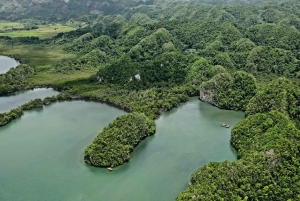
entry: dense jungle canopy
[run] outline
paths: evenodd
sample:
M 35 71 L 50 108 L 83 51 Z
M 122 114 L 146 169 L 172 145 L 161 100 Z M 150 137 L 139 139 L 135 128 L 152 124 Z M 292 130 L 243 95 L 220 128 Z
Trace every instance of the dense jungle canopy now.
M 91 99 L 110 103 L 133 113 L 118 118 L 102 131 L 85 152 L 85 160 L 95 166 L 118 166 L 130 160 L 130 153 L 141 140 L 155 132 L 155 125 L 153 121 L 161 112 L 172 109 L 182 102 L 187 101 L 189 96 L 200 95 L 200 99 L 223 109 L 242 110 L 246 112 L 246 118 L 233 128 L 231 142 L 238 152 L 239 161 L 233 162 L 211 163 L 198 169 L 191 177 L 190 186 L 178 196 L 177 200 L 300 200 L 299 166 L 300 158 L 300 81 L 300 1 L 225 0 L 173 1 L 164 0 L 128 1 L 120 1 L 44 0 L 40 1 L 30 0 L 0 0 L 0 18 L 4 23 L 17 22 L 24 25 L 18 28 L 0 28 L 0 53 L 19 59 L 22 64 L 0 76 L 0 95 L 38 86 L 49 86 L 64 92 L 56 97 L 37 100 L 0 116 L 1 125 L 21 115 L 23 110 L 41 106 L 58 100 L 80 98 Z M 41 25 L 59 23 L 76 29 L 65 33 L 58 33 L 53 38 L 42 39 L 36 36 L 15 37 L 9 34 L 27 29 L 38 29 Z

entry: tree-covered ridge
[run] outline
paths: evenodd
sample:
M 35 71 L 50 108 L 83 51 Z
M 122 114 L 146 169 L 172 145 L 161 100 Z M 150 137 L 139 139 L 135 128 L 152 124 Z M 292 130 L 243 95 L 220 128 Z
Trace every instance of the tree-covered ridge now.
M 3 126 L 9 123 L 13 120 L 18 118 L 22 116 L 23 112 L 23 111 L 27 110 L 31 110 L 31 109 L 43 107 L 43 101 L 40 99 L 34 99 L 36 100 L 32 100 L 27 103 L 24 104 L 17 108 L 10 110 L 9 112 L 3 113 L 0 114 L 0 126 Z
M 127 0 L 128 1 L 103 0 L 95 1 L 97 0 L 92 0 L 88 2 L 81 0 L 43 0 L 39 1 L 31 0 L 15 0 L 11 1 L 7 0 L 0 0 L 0 17 L 6 19 L 24 19 L 32 18 L 46 20 L 57 21 L 61 21 L 68 20 L 74 18 L 87 17 L 87 15 L 93 15 L 95 16 L 101 14 L 107 15 L 108 14 L 123 13 L 126 9 L 137 6 L 141 4 L 148 4 L 148 1 L 144 2 L 145 1 Z
M 299 122 L 300 116 L 300 92 L 299 87 L 295 86 L 291 81 L 285 78 L 278 78 L 268 85 L 261 90 L 257 92 L 254 96 L 249 102 L 246 109 L 246 116 L 259 113 L 264 113 L 268 112 L 272 110 L 276 110 L 289 116 L 289 118 L 295 121 L 297 126 L 300 126 Z
M 290 77 L 297 77 L 299 72 L 298 51 L 298 46 L 291 48 L 283 49 L 282 42 L 274 43 L 273 47 L 257 45 L 247 37 L 248 32 L 237 28 L 233 24 L 197 21 L 172 21 L 160 22 L 150 25 L 140 25 L 122 20 L 117 16 L 111 16 L 102 20 L 95 26 L 60 35 L 53 39 L 37 43 L 43 45 L 60 46 L 66 51 L 79 55 L 74 59 L 66 59 L 47 69 L 47 73 L 61 75 L 84 71 L 93 72 L 100 70 L 93 78 L 95 82 L 106 84 L 114 84 L 127 89 L 148 89 L 152 87 L 172 87 L 180 85 L 184 85 L 195 93 L 202 82 L 207 81 L 217 74 L 215 70 L 222 72 L 241 70 L 252 73 L 256 76 L 259 72 L 277 75 L 284 75 Z M 292 29 L 294 33 L 285 35 L 288 41 L 299 41 L 299 31 Z M 202 57 L 206 62 L 203 67 L 196 67 L 202 62 L 194 63 Z M 244 108 L 244 106 L 233 106 L 230 108 Z M 278 26 L 284 30 L 286 26 Z M 208 68 L 202 70 L 196 68 Z M 21 42 L 13 39 L 17 43 Z
M 43 0 L 39 1 L 31 0 L 0 0 L 0 18 L 9 20 L 26 19 L 34 18 L 39 20 L 62 21 L 69 21 L 71 23 L 78 18 L 84 20 L 90 16 L 114 14 L 121 14 L 125 17 L 130 18 L 132 15 L 132 19 L 141 22 L 149 21 L 150 17 L 158 12 L 163 12 L 163 16 L 166 18 L 170 16 L 170 13 L 167 13 L 167 9 L 174 8 L 174 17 L 181 17 L 180 11 L 187 11 L 189 8 L 201 5 L 201 4 L 222 5 L 240 4 L 243 5 L 261 5 L 266 2 L 262 0 L 199 0 L 182 1 L 162 0 L 147 0 L 143 1 L 133 0 L 129 0 L 125 1 L 121 0 L 92 0 L 88 2 L 81 0 Z M 234 13 L 223 11 L 221 16 L 224 18 L 230 18 Z M 269 2 L 280 3 L 285 2 L 285 0 L 273 0 Z M 269 15 L 275 13 L 271 11 L 265 14 L 264 17 L 268 19 Z M 149 16 L 142 14 L 146 10 L 150 10 Z M 200 14 L 193 10 L 192 10 L 191 14 L 195 15 Z M 184 2 L 184 8 L 182 5 Z
M 242 28 L 233 23 L 220 23 L 209 21 L 179 20 L 160 22 L 152 24 L 140 25 L 129 22 L 124 19 L 120 21 L 119 16 L 111 17 L 109 20 L 105 17 L 93 27 L 87 28 L 61 35 L 54 40 L 46 42 L 62 45 L 65 51 L 71 52 L 81 55 L 75 60 L 68 60 L 63 63 L 57 65 L 54 72 L 62 73 L 87 68 L 100 68 L 99 77 L 105 82 L 124 85 L 138 74 L 145 78 L 141 80 L 139 87 L 147 85 L 151 82 L 157 81 L 168 82 L 171 80 L 175 83 L 182 84 L 183 77 L 188 74 L 189 66 L 197 59 L 196 55 L 202 56 L 208 60 L 211 65 L 220 65 L 228 69 L 236 69 L 246 71 L 254 74 L 259 73 L 269 73 L 291 77 L 292 76 L 297 76 L 299 71 L 299 48 L 300 34 L 298 30 L 285 25 L 276 25 L 264 24 L 251 26 L 247 28 Z M 167 74 L 163 71 L 171 71 L 165 79 L 159 74 Z M 178 60 L 171 61 L 171 55 Z M 163 64 L 162 61 L 167 61 L 170 60 L 168 64 Z M 264 32 L 270 33 L 263 36 Z M 174 68 L 173 62 L 178 67 Z
M 115 167 L 121 165 L 125 162 L 129 161 L 130 157 L 130 153 L 134 150 L 132 149 L 139 144 L 141 140 L 155 133 L 155 122 L 147 117 L 141 113 L 131 113 L 119 117 L 112 122 L 106 127 L 103 130 L 92 143 L 92 144 L 87 147 L 84 154 L 84 158 L 86 162 L 94 166 L 109 167 Z
M 231 75 L 228 73 L 220 73 L 215 76 L 207 82 L 203 82 L 200 87 L 200 99 L 201 99 L 219 107 L 227 109 L 245 110 L 247 105 L 248 105 L 249 101 L 256 93 L 257 86 L 256 85 L 256 81 L 255 77 L 251 74 L 241 71 L 236 71 Z
M 284 1 L 274 1 L 281 4 L 274 4 L 268 3 L 258 7 L 251 4 L 257 4 L 266 3 L 263 1 L 238 1 L 218 1 L 218 3 L 211 1 L 165 1 L 167 0 L 159 1 L 97 1 L 93 0 L 88 2 L 73 0 L 66 1 L 54 0 L 41 1 L 23 0 L 18 0 L 10 1 L 2 0 L 3 7 L 0 10 L 0 19 L 12 20 L 22 19 L 22 24 L 26 18 L 26 23 L 31 27 L 35 27 L 39 24 L 45 24 L 45 22 L 59 22 L 72 27 L 82 27 L 96 24 L 100 20 L 108 15 L 116 14 L 125 19 L 141 24 L 154 23 L 163 20 L 179 20 L 183 19 L 196 20 L 209 20 L 217 22 L 234 22 L 243 27 L 247 27 L 263 23 L 277 23 L 295 26 L 299 30 L 299 12 L 295 9 L 299 7 L 299 1 L 282 3 Z M 238 4 L 248 4 L 242 6 Z M 35 17 L 35 21 L 30 19 Z
M 289 118 L 283 114 L 276 111 L 269 112 L 271 113 L 251 115 L 239 123 L 233 128 L 231 141 L 233 145 L 238 151 L 239 160 L 235 162 L 211 163 L 199 169 L 191 176 L 190 185 L 186 190 L 180 194 L 177 200 L 260 200 L 298 200 L 300 197 L 299 190 L 299 175 L 297 170 L 300 162 L 299 157 L 300 155 L 298 146 L 300 137 L 300 132 Z
M 262 1 L 264 5 L 258 6 L 251 5 L 254 3 L 247 3 L 247 1 L 226 1 L 219 1 L 219 4 L 211 5 L 215 1 L 206 1 L 205 4 L 201 1 L 186 1 L 183 3 L 180 1 L 161 1 L 161 3 L 150 7 L 148 6 L 141 6 L 133 11 L 128 15 L 131 16 L 133 12 L 136 15 L 142 13 L 141 19 L 150 18 L 149 22 L 152 22 L 156 20 L 177 20 L 181 19 L 198 20 L 212 20 L 218 22 L 235 22 L 244 27 L 250 26 L 261 23 L 280 23 L 294 26 L 299 28 L 299 8 L 299 1 L 279 2 L 275 3 Z M 239 3 L 245 3 L 247 4 L 239 5 Z M 139 19 L 134 18 L 136 22 Z

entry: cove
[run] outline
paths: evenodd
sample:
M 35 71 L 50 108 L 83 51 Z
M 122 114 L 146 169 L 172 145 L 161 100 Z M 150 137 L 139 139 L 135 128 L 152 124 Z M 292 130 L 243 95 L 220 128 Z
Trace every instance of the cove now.
M 49 97 L 54 95 L 58 95 L 60 93 L 50 88 L 38 88 L 36 89 L 30 90 L 26 90 L 18 92 L 5 96 L 1 96 L 0 99 L 0 113 L 2 113 L 10 111 L 10 110 L 28 102 L 31 100 L 38 98 L 44 99 L 45 97 Z
M 141 201 L 170 201 L 175 199 L 182 190 L 186 189 L 191 174 L 198 168 L 212 161 L 236 160 L 236 154 L 229 144 L 231 128 L 227 129 L 219 125 L 224 122 L 232 126 L 245 117 L 243 112 L 221 110 L 206 103 L 201 102 L 196 98 L 192 98 L 187 102 L 169 112 L 163 113 L 156 122 L 157 130 L 155 135 L 146 139 L 139 144 L 131 155 L 131 161 L 111 172 L 106 169 L 91 167 L 83 162 L 83 153 L 85 149 L 105 126 L 118 116 L 125 114 L 125 112 L 109 105 L 100 103 L 81 101 L 70 101 L 54 103 L 41 109 L 37 109 L 27 112 L 20 118 L 13 121 L 9 124 L 0 128 L 0 201 L 22 200 L 39 201 L 37 200 L 86 201 L 106 200 L 113 201 Z
M 10 68 L 15 67 L 19 65 L 19 62 L 12 58 L 5 56 L 1 56 L 0 54 L 0 74 L 3 74 L 7 72 L 7 70 L 8 72 Z

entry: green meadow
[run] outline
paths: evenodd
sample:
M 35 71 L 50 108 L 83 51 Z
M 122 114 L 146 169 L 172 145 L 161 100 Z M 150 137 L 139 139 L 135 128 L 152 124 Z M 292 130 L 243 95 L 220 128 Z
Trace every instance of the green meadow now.
M 55 24 L 53 25 L 40 25 L 39 24 L 38 29 L 26 30 L 15 30 L 9 31 L 2 33 L 0 33 L 0 36 L 19 37 L 29 37 L 33 36 L 38 37 L 41 39 L 45 39 L 54 37 L 55 36 L 59 33 L 64 32 L 68 32 L 76 29 L 72 27 L 59 24 Z M 21 24 L 17 22 L 0 22 L 0 31 L 1 29 L 4 30 L 10 28 L 22 28 L 22 24 Z
M 28 81 L 34 85 L 49 85 L 57 83 L 61 83 L 63 81 L 72 81 L 78 79 L 85 79 L 96 73 L 96 69 L 92 69 L 84 71 L 76 71 L 72 73 L 66 74 L 61 74 L 51 71 L 51 67 L 56 64 L 61 62 L 64 59 L 71 59 L 76 57 L 76 55 L 63 52 L 62 50 L 56 47 L 51 48 L 47 48 L 30 45 L 22 45 L 11 47 L 13 46 L 0 45 L 0 52 L 5 55 L 13 57 L 20 61 L 21 63 L 25 63 L 35 68 L 36 73 L 34 77 L 28 79 Z
M 0 30 L 5 30 L 15 28 L 23 28 L 23 25 L 21 23 L 17 22 L 16 22 L 0 21 Z

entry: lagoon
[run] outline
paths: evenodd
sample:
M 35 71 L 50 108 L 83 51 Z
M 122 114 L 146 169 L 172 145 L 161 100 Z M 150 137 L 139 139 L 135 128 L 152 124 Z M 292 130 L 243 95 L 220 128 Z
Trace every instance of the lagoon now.
M 10 70 L 8 69 L 15 67 L 19 65 L 19 62 L 12 58 L 5 56 L 1 56 L 0 54 L 0 74 L 3 74 L 7 72 L 8 71 Z
M 169 112 L 165 112 L 156 120 L 157 130 L 155 135 L 147 138 L 139 144 L 131 155 L 131 161 L 109 172 L 106 168 L 96 168 L 83 163 L 83 153 L 85 149 L 105 126 L 118 116 L 125 114 L 125 112 L 109 105 L 101 103 L 82 101 L 68 101 L 55 103 L 40 109 L 25 112 L 23 116 L 0 128 L 0 201 L 21 200 L 36 201 L 40 200 L 49 201 L 82 201 L 94 201 L 103 200 L 116 201 L 120 200 L 125 201 L 170 201 L 175 199 L 188 185 L 190 175 L 200 167 L 214 161 L 236 160 L 236 153 L 230 145 L 230 131 L 232 126 L 244 118 L 243 112 L 221 110 L 206 103 L 201 102 L 196 98 L 192 98 L 187 102 Z M 220 126 L 223 122 L 232 125 L 229 129 Z

